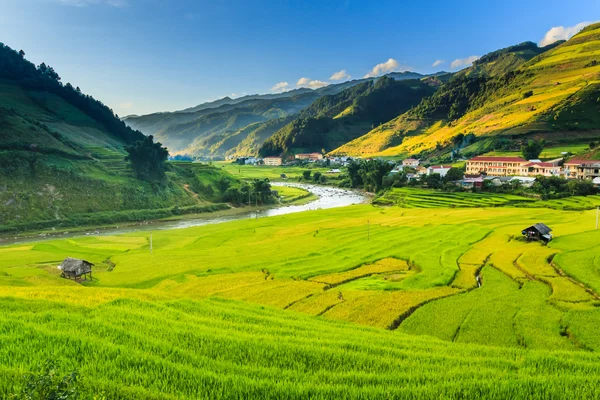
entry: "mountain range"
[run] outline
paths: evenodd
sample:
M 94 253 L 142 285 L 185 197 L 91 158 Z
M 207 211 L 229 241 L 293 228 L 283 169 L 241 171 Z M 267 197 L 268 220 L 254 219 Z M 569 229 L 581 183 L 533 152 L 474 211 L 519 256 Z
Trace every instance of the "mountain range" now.
M 544 139 L 548 145 L 586 144 L 600 136 L 600 24 L 592 24 L 567 41 L 563 41 L 541 48 L 534 43 L 528 42 L 490 53 L 455 75 L 432 96 L 423 100 L 419 105 L 360 137 L 336 149 L 332 153 L 360 156 L 416 156 L 428 158 L 444 158 L 457 147 L 458 138 L 469 136 L 472 140 L 458 145 L 462 154 L 466 156 L 484 153 L 491 150 L 514 150 L 519 148 L 519 144 L 530 139 Z
M 130 116 L 123 118 L 127 125 L 148 135 L 153 135 L 168 147 L 172 154 L 187 154 L 199 156 L 222 156 L 229 155 L 244 156 L 257 154 L 264 141 L 287 124 L 294 120 L 293 116 L 299 117 L 302 112 L 320 98 L 335 96 L 358 85 L 374 82 L 377 78 L 366 78 L 330 85 L 317 89 L 301 88 L 282 93 L 244 96 L 234 99 L 227 97 L 174 112 L 163 112 L 140 116 Z M 424 75 L 412 72 L 394 72 L 385 76 L 398 81 L 421 79 L 429 77 L 435 80 L 451 75 L 444 72 L 431 75 Z M 360 133 L 366 133 L 371 127 L 362 125 Z M 348 140 L 352 139 L 357 135 L 351 135 Z
M 225 98 L 179 111 L 124 118 L 128 125 L 147 134 L 152 134 L 168 146 L 171 152 L 210 157 L 283 154 L 287 152 L 320 151 L 357 156 L 413 156 L 445 159 L 458 150 L 464 155 L 480 154 L 492 150 L 515 150 L 525 140 L 544 138 L 548 144 L 585 143 L 600 136 L 599 81 L 600 24 L 592 24 L 567 41 L 558 41 L 543 48 L 532 42 L 525 42 L 489 53 L 475 61 L 473 65 L 458 72 L 423 75 L 413 72 L 393 73 L 383 76 L 405 84 L 377 86 L 377 78 L 360 79 L 331 85 L 314 90 L 303 88 L 283 93 L 247 96 L 235 99 Z M 378 110 L 386 110 L 378 115 L 372 114 Z M 456 140 L 466 136 L 468 141 Z

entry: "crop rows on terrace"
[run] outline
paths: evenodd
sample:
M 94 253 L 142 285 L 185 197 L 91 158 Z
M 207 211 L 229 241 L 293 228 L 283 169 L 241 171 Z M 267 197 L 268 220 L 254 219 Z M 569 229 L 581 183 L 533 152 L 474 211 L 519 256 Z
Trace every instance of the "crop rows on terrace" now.
M 538 351 L 457 344 L 313 318 L 294 313 L 235 302 L 215 299 L 199 301 L 188 300 L 162 301 L 139 300 L 133 293 L 130 298 L 122 298 L 98 305 L 84 306 L 67 303 L 1 298 L 0 335 L 4 343 L 0 348 L 0 396 L 5 397 L 14 390 L 21 374 L 31 365 L 46 357 L 62 360 L 65 365 L 78 367 L 83 378 L 82 391 L 84 395 L 102 394 L 112 399 L 265 398 L 357 398 L 390 397 L 404 399 L 437 398 L 441 392 L 448 399 L 487 397 L 492 398 L 558 398 L 567 395 L 582 398 L 599 397 L 600 360 L 596 354 Z M 89 291 L 78 296 L 89 296 Z

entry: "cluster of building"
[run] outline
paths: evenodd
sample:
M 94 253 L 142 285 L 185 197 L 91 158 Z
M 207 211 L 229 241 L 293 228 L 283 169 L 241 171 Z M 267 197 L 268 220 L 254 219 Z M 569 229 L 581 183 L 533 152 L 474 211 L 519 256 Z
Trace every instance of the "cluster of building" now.
M 293 161 L 314 163 L 315 162 L 321 162 L 329 160 L 332 163 L 347 166 L 353 160 L 349 157 L 341 157 L 325 158 L 322 153 L 315 152 L 310 153 L 304 153 L 296 154 Z M 248 157 L 243 159 L 245 165 L 255 165 L 262 164 L 270 166 L 279 166 L 284 163 L 284 159 L 280 156 L 269 156 L 262 158 Z M 290 159 L 285 162 L 290 164 Z

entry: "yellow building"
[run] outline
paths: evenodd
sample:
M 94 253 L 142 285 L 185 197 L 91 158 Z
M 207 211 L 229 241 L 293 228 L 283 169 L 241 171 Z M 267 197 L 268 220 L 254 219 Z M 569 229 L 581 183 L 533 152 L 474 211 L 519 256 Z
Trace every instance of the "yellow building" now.
M 600 160 L 594 160 L 572 159 L 564 164 L 565 173 L 567 177 L 571 178 L 582 179 L 592 179 L 600 177 Z
M 302 160 L 308 160 L 312 161 L 323 160 L 323 155 L 320 153 L 314 152 L 312 153 L 305 153 L 297 154 L 295 155 L 295 159 Z
M 273 166 L 278 166 L 282 165 L 282 159 L 281 157 L 271 156 L 270 157 L 266 157 L 263 159 L 264 165 Z
M 521 175 L 527 175 L 528 169 L 524 166 L 531 163 L 530 162 L 520 157 L 503 157 L 479 156 L 466 161 L 466 174 L 479 174 L 484 172 L 488 175 L 498 176 Z

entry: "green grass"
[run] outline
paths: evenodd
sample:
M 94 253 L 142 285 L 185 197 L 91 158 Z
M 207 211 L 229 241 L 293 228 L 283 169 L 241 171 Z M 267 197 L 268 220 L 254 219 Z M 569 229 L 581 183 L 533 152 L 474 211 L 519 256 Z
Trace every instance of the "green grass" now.
M 221 162 L 214 162 L 213 165 L 224 170 L 239 179 L 244 179 L 267 178 L 272 181 L 282 181 L 281 174 L 285 174 L 288 179 L 296 179 L 302 177 L 302 173 L 307 170 L 310 170 L 313 174 L 316 170 L 324 174 L 330 169 L 319 167 L 315 168 L 312 166 L 308 167 L 286 166 L 274 166 L 242 165 L 235 164 L 227 161 Z
M 282 186 L 277 186 L 273 185 L 271 189 L 277 191 L 279 196 L 282 203 L 289 205 L 296 204 L 294 205 L 304 204 L 316 200 L 318 197 L 314 195 L 310 192 L 301 188 L 296 187 Z
M 561 199 L 547 200 L 543 201 L 517 195 L 497 193 L 446 192 L 416 188 L 394 188 L 375 200 L 374 204 L 386 206 L 395 205 L 405 208 L 461 208 L 484 207 L 502 207 L 513 206 L 527 208 L 548 208 L 562 210 L 590 210 L 600 206 L 600 196 L 574 196 Z
M 600 341 L 597 336 L 600 277 L 597 270 L 600 251 L 593 210 L 575 212 L 543 208 L 378 208 L 367 204 L 340 208 L 153 233 L 153 253 L 147 232 L 53 240 L 0 247 L 0 336 L 0 398 L 13 390 L 19 376 L 47 357 L 63 360 L 66 365 L 79 368 L 84 376 L 84 393 L 103 392 L 110 398 L 276 397 L 356 398 L 388 396 L 403 398 L 436 398 L 442 390 L 446 398 L 540 398 L 597 396 Z M 79 284 L 60 278 L 56 265 L 67 256 L 83 258 L 95 263 L 94 281 Z M 523 228 L 541 220 L 553 228 L 556 239 L 547 246 L 517 240 Z

